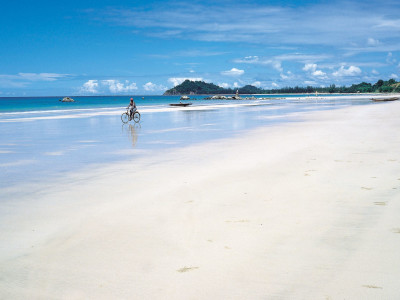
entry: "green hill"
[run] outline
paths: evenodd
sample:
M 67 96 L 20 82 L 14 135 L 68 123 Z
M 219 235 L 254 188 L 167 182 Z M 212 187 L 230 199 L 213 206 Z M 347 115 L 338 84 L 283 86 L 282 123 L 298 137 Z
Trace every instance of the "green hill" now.
M 165 95 L 179 95 L 200 94 L 222 94 L 227 93 L 227 91 L 221 87 L 211 83 L 206 83 L 202 81 L 195 81 L 185 80 L 184 82 L 178 85 L 171 89 L 167 90 L 164 94 Z
M 205 95 L 228 94 L 235 94 L 238 89 L 240 94 L 254 94 L 263 93 L 263 90 L 253 86 L 247 85 L 241 88 L 237 89 L 232 89 L 230 88 L 226 89 L 216 85 L 212 83 L 206 83 L 203 81 L 195 81 L 185 80 L 184 82 L 165 92 L 164 95 L 189 95 L 193 94 L 198 95 L 200 94 Z

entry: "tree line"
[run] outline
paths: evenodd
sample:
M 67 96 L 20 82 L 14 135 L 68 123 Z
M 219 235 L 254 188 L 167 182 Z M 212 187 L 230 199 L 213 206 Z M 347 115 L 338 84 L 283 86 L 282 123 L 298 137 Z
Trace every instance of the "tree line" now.
M 353 84 L 350 86 L 337 86 L 333 83 L 328 87 L 315 87 L 309 86 L 303 87 L 299 86 L 291 87 L 287 87 L 276 89 L 263 89 L 250 85 L 239 88 L 223 88 L 212 83 L 207 83 L 203 81 L 193 81 L 187 80 L 171 89 L 167 90 L 163 95 L 174 95 L 207 94 L 235 94 L 238 89 L 240 94 L 285 94 L 308 93 L 383 93 L 400 92 L 400 82 L 396 82 L 393 78 L 387 81 L 379 80 L 374 84 L 364 82 L 357 84 Z

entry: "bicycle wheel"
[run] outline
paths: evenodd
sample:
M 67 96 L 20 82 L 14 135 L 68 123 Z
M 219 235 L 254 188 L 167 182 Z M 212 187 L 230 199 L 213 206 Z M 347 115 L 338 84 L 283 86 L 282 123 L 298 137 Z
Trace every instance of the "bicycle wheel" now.
M 121 118 L 122 122 L 126 124 L 127 122 L 128 124 L 129 119 L 129 115 L 127 113 L 123 113 L 121 116 Z
M 139 112 L 135 112 L 133 118 L 133 119 L 137 124 L 140 120 L 140 113 Z

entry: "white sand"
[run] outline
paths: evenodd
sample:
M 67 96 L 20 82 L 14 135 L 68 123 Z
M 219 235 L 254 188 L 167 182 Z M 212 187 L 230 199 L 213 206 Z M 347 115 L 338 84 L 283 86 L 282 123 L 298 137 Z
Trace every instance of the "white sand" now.
M 115 165 L 71 176 L 44 190 L 21 187 L 19 199 L 3 198 L 0 222 L 0 299 L 400 299 L 400 103 L 394 102 L 307 114 L 306 122 L 267 127 L 250 133 L 246 136 L 194 146 L 168 153 L 161 157 Z

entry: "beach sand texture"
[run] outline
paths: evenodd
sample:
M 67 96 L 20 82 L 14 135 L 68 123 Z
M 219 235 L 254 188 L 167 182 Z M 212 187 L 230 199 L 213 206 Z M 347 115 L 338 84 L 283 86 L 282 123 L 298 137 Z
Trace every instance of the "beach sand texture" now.
M 0 299 L 398 299 L 400 295 L 400 103 L 394 102 L 307 113 L 304 121 L 261 128 L 250 132 L 245 136 L 215 141 L 167 152 L 162 157 L 115 164 L 90 171 L 72 174 L 57 183 L 36 188 L 21 186 L 18 195 L 2 200 L 2 214 L 0 220 Z

